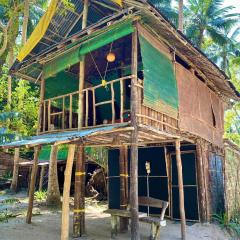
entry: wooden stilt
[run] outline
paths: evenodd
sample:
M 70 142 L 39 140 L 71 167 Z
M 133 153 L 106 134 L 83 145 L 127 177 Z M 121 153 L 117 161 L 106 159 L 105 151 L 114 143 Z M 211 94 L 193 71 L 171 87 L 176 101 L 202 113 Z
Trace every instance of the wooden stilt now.
M 61 240 L 68 240 L 69 238 L 69 200 L 71 183 L 72 169 L 74 157 L 75 149 L 75 145 L 70 144 L 69 147 L 67 160 L 65 172 L 64 185 L 63 195 L 62 212 L 62 219 L 61 236 Z
M 13 173 L 13 177 L 10 188 L 11 191 L 15 192 L 17 191 L 18 183 L 19 167 L 19 160 L 20 150 L 19 148 L 15 148 L 14 151 L 14 164 Z
M 131 139 L 131 167 L 130 174 L 131 172 L 130 195 L 131 217 L 131 240 L 140 240 L 139 228 L 139 224 L 138 207 L 139 209 L 138 200 L 138 137 L 137 116 L 136 118 L 138 105 L 137 92 L 136 83 L 137 85 L 137 77 L 138 55 L 138 51 L 137 47 L 138 41 L 138 35 L 136 29 L 132 36 L 132 70 L 131 93 L 131 125 L 135 128 L 132 132 Z
M 78 153 L 76 161 L 75 184 L 74 206 L 73 229 L 73 237 L 79 237 L 85 234 L 85 168 L 84 147 L 79 145 L 78 149 Z M 85 122 L 84 119 L 84 93 L 83 93 L 85 82 L 85 57 L 83 56 L 82 60 L 79 66 L 79 103 L 78 108 L 79 106 L 78 119 L 78 129 L 80 130 L 83 126 L 88 120 L 88 116 L 85 116 Z M 88 10 L 89 4 L 89 0 L 84 0 L 83 14 L 82 21 L 82 29 L 87 27 Z M 88 99 L 86 96 L 86 102 Z
M 73 230 L 73 236 L 76 237 L 80 237 L 84 235 L 85 233 L 85 164 L 84 147 L 81 145 L 79 145 L 78 148 L 76 160 L 75 184 L 74 207 L 74 218 L 73 225 L 74 223 Z
M 38 160 L 41 147 L 39 146 L 38 146 L 34 148 L 34 161 L 32 166 L 31 177 L 29 193 L 29 198 L 28 209 L 27 214 L 26 221 L 29 225 L 31 223 L 32 213 L 34 198 L 35 185 L 37 173 L 38 167 Z
M 180 140 L 177 140 L 176 143 L 176 159 L 178 174 L 178 178 L 179 196 L 179 205 L 181 221 L 181 234 L 182 240 L 185 240 L 186 238 L 186 223 L 185 214 L 184 197 L 183 180 L 182 168 L 182 164 L 180 146 Z
M 124 147 L 120 147 L 119 165 L 120 173 L 120 209 L 124 209 L 123 210 L 127 209 L 127 205 L 126 190 L 126 177 L 128 180 L 128 172 L 126 172 L 125 165 L 126 160 L 125 157 L 125 149 Z M 120 231 L 123 232 L 127 231 L 128 227 L 128 218 L 122 218 L 124 217 L 120 218 Z
M 203 159 L 203 155 L 201 145 L 201 141 L 199 140 L 197 140 L 196 148 L 197 158 L 197 169 L 198 185 L 198 189 L 200 214 L 200 218 L 201 222 L 207 221 L 206 196 L 206 191 L 204 181 L 204 176 Z
M 46 165 L 42 165 L 41 168 L 40 176 L 39 185 L 39 191 L 42 191 L 43 189 L 43 184 L 45 171 Z
M 128 177 L 125 178 L 125 192 L 127 206 L 129 203 L 129 176 L 128 171 L 129 171 L 128 168 L 128 147 L 126 146 L 124 146 L 124 156 L 125 162 L 124 169 L 125 167 L 125 172 L 128 176 Z
M 58 147 L 54 145 L 52 145 L 51 148 L 51 152 L 49 165 L 48 184 L 47 197 L 47 201 L 46 201 L 48 206 L 59 206 L 61 201 L 61 197 L 60 194 L 58 181 L 57 166 L 57 159 Z
M 84 111 L 84 95 L 83 91 L 85 82 L 85 58 L 83 55 L 81 62 L 80 60 L 79 69 L 79 92 L 78 117 L 78 129 L 80 129 L 83 127 L 84 119 L 84 115 L 83 117 Z M 87 24 L 88 10 L 89 0 L 84 0 L 83 16 L 82 23 L 82 29 L 86 28 Z

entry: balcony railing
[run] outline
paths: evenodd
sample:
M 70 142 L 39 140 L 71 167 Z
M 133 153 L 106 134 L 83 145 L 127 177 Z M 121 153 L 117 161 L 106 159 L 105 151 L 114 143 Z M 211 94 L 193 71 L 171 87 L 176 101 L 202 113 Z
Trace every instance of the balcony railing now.
M 131 76 L 127 76 L 107 82 L 104 86 L 101 84 L 91 87 L 83 89 L 84 99 L 84 112 L 83 110 L 84 120 L 83 127 L 89 127 L 98 125 L 107 124 L 121 123 L 129 121 L 130 111 L 130 96 Z M 51 98 L 44 100 L 42 107 L 42 118 L 41 131 L 42 133 L 47 132 L 67 130 L 73 130 L 78 128 L 78 111 L 79 91 Z M 99 120 L 99 113 L 98 109 L 104 106 L 111 113 L 111 117 L 106 119 L 102 121 Z M 101 92 L 100 96 L 98 91 Z M 115 100 L 118 98 L 118 101 Z

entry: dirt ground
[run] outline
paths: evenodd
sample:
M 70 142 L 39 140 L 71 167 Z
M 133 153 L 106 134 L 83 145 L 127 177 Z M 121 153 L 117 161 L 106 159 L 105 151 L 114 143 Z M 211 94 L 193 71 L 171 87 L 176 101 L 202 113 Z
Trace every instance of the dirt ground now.
M 0 195 L 0 212 L 8 210 L 9 211 L 14 212 L 17 217 L 8 219 L 7 221 L 0 222 L 0 240 L 16 240 L 20 239 L 29 240 L 60 240 L 61 212 L 57 210 L 49 210 L 44 207 L 44 204 L 35 204 L 34 209 L 34 215 L 32 220 L 32 224 L 29 225 L 25 223 L 25 218 L 27 203 L 26 195 L 21 193 L 17 195 L 12 195 L 4 194 Z M 105 214 L 102 212 L 107 208 L 107 204 L 99 204 L 98 202 L 87 200 L 86 215 L 86 224 L 87 236 L 80 239 L 93 240 L 97 240 L 110 239 L 110 216 Z M 231 238 L 215 224 L 188 224 L 187 229 L 187 239 L 190 240 L 226 240 Z M 164 240 L 175 240 L 180 239 L 180 224 L 169 220 L 166 227 L 162 228 L 159 239 Z M 141 235 L 141 239 L 147 239 L 150 232 L 150 226 L 147 224 L 140 223 Z M 117 239 L 125 240 L 130 239 L 130 232 L 118 235 Z M 19 199 L 19 201 L 14 203 L 6 204 L 6 199 L 11 198 Z M 70 237 L 72 234 L 72 215 L 71 213 L 70 224 Z

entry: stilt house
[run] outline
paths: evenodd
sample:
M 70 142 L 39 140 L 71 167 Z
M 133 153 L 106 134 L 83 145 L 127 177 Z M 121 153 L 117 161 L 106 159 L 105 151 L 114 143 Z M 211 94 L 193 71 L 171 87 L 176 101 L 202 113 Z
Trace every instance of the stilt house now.
M 85 146 L 105 146 L 109 148 L 109 208 L 124 209 L 130 204 L 132 224 L 132 235 L 137 234 L 138 224 L 137 212 L 138 206 L 138 196 L 148 196 L 167 201 L 169 206 L 165 214 L 172 219 L 182 219 L 183 229 L 185 220 L 198 221 L 209 221 L 212 214 L 224 209 L 223 149 L 224 111 L 232 99 L 238 101 L 240 96 L 226 75 L 165 18 L 149 1 L 122 0 L 91 0 L 87 1 L 71 0 L 72 6 L 66 6 L 60 1 L 52 0 L 50 6 L 20 53 L 11 70 L 12 75 L 26 79 L 37 84 L 41 87 L 39 115 L 39 127 L 37 136 L 24 140 L 4 145 L 3 147 L 18 147 L 22 146 L 35 147 L 35 161 L 37 161 L 40 146 L 46 144 L 70 144 L 66 173 L 71 175 L 71 167 L 75 146 L 78 146 L 77 156 L 75 205 L 74 216 L 74 231 L 77 236 L 83 225 L 84 207 L 84 191 L 79 190 L 84 177 L 83 150 Z M 66 187 L 64 194 L 63 214 L 67 214 L 68 180 L 65 180 Z M 150 163 L 150 174 L 145 170 L 146 162 Z M 156 214 L 156 209 L 150 207 L 150 214 Z M 68 217 L 63 218 L 63 226 L 68 221 Z M 34 169 L 32 179 L 34 183 Z M 32 200 L 30 195 L 30 206 Z

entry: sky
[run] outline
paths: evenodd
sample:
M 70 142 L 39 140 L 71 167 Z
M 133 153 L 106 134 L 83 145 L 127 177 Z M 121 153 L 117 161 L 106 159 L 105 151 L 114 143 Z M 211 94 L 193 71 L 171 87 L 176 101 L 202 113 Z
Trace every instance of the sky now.
M 232 5 L 236 7 L 237 8 L 233 11 L 236 12 L 240 13 L 240 0 L 225 0 L 224 4 L 225 6 Z

